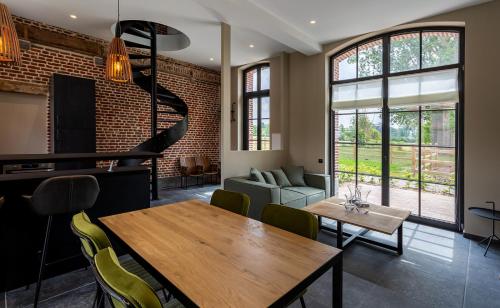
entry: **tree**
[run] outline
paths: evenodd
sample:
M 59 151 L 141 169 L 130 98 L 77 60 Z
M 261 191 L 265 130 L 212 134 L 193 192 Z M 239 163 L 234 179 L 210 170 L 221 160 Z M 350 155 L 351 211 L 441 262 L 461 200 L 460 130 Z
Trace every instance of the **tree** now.
M 382 74 L 382 66 L 383 60 L 382 46 L 380 41 L 380 45 L 375 45 L 363 50 L 359 50 L 359 59 L 358 63 L 359 67 L 358 76 L 361 77 L 365 77 L 377 75 Z M 352 58 L 349 59 L 352 61 Z M 355 62 L 355 56 L 354 59 Z
M 454 63 L 458 62 L 459 40 L 459 35 L 453 32 L 443 32 L 439 33 L 429 32 L 422 33 L 422 67 L 432 67 Z M 417 34 L 413 35 L 409 34 L 402 34 L 402 35 L 391 37 L 390 46 L 390 72 L 397 72 L 419 69 L 420 53 L 420 36 Z M 382 73 L 383 56 L 381 42 L 380 45 L 370 46 L 364 50 L 361 45 L 359 51 L 358 77 L 372 76 Z M 407 129 L 418 127 L 418 118 L 412 113 L 393 113 L 391 116 L 391 124 Z M 426 143 L 431 143 L 431 116 L 429 112 L 424 112 L 422 122 L 422 141 Z M 347 60 L 351 62 L 356 62 L 356 57 L 351 57 Z M 452 120 L 450 117 L 450 126 L 454 127 L 454 114 Z
M 358 143 L 377 143 L 381 142 L 381 133 L 369 118 L 366 114 L 358 114 Z M 346 129 L 343 124 L 339 124 L 339 141 L 352 141 L 356 138 L 354 130 Z M 356 120 L 354 116 L 351 119 L 350 127 L 356 127 Z
M 358 142 L 361 143 L 377 143 L 381 142 L 381 134 L 379 130 L 377 130 L 373 123 L 370 120 L 366 114 L 359 114 L 358 117 Z
M 422 36 L 422 67 L 431 67 L 455 63 L 458 61 L 459 41 L 459 35 L 453 32 L 442 32 L 437 34 L 432 32 L 428 33 L 424 32 Z M 417 33 L 415 35 L 407 34 L 392 37 L 390 43 L 390 72 L 397 72 L 411 70 L 419 68 L 420 55 L 420 39 Z M 365 48 L 361 44 L 358 55 L 359 59 L 358 64 L 359 68 L 358 73 L 358 77 L 363 77 L 377 75 L 382 73 L 383 55 L 381 39 L 379 44 L 369 46 Z M 356 55 L 347 58 L 348 64 L 356 64 L 357 59 Z

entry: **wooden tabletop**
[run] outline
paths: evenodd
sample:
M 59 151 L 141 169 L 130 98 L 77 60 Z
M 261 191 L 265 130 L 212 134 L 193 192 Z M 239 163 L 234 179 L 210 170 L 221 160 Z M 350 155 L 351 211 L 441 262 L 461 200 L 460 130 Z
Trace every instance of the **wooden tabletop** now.
M 302 209 L 319 216 L 328 218 L 361 227 L 371 230 L 391 235 L 395 232 L 398 228 L 410 215 L 410 211 L 403 210 L 372 204 L 367 208 L 363 208 L 363 210 L 369 210 L 367 214 L 358 213 L 355 209 L 353 212 L 347 212 L 342 204 L 346 200 L 334 197 L 330 198 L 308 206 Z
M 267 307 L 277 301 L 312 274 L 332 261 L 342 251 L 333 247 L 285 231 L 207 204 L 199 200 L 192 200 L 183 202 L 101 218 L 101 222 L 129 247 L 186 296 L 196 305 L 202 307 Z

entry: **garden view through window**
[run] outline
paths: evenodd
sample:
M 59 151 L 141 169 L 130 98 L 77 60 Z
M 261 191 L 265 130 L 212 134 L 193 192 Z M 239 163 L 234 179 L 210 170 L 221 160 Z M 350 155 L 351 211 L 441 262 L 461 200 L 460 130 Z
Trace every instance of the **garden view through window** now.
M 457 160 L 458 121 L 460 77 L 461 64 L 460 59 L 460 30 L 432 30 L 420 29 L 406 32 L 391 33 L 354 45 L 334 55 L 331 60 L 332 150 L 332 168 L 335 194 L 342 198 L 355 186 L 359 186 L 369 202 L 410 210 L 413 215 L 426 219 L 437 220 L 452 224 L 457 224 Z
M 244 81 L 243 98 L 244 102 L 243 141 L 243 150 L 271 150 L 270 129 L 270 68 L 269 64 L 265 63 L 252 66 L 244 71 Z

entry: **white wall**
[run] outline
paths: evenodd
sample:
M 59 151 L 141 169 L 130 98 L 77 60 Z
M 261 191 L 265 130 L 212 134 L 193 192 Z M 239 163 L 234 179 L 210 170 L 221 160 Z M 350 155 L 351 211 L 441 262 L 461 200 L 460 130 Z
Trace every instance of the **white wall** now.
M 499 37 L 500 21 L 500 0 L 424 19 L 417 22 L 447 22 L 448 24 L 465 23 L 465 174 L 465 233 L 484 236 L 489 235 L 492 223 L 468 214 L 467 207 L 480 204 L 487 200 L 497 201 L 500 209 L 500 139 L 497 134 L 500 130 L 500 81 L 498 73 L 500 69 L 500 41 Z M 328 171 L 327 164 L 321 165 L 316 162 L 318 158 L 327 159 L 328 120 L 326 116 L 328 108 L 328 93 L 326 84 L 328 80 L 327 61 L 331 51 L 354 38 L 325 45 L 322 54 L 309 57 L 294 53 L 290 57 L 290 123 L 289 138 L 290 144 L 289 161 L 294 164 L 303 164 L 308 169 L 316 171 Z
M 289 151 L 288 155 L 289 163 L 293 165 L 303 165 L 307 171 L 322 173 L 328 173 L 328 152 L 327 142 L 328 134 L 326 134 L 328 123 L 328 108 L 326 88 L 325 83 L 327 79 L 324 66 L 325 58 L 322 54 L 308 57 L 294 52 L 290 57 L 289 69 L 290 73 L 289 80 L 290 84 L 289 101 Z M 319 163 L 319 159 L 323 159 L 323 163 Z
M 48 100 L 46 96 L 16 93 L 6 92 L 0 92 L 0 154 L 19 154 L 46 153 L 48 149 L 47 113 L 47 104 Z

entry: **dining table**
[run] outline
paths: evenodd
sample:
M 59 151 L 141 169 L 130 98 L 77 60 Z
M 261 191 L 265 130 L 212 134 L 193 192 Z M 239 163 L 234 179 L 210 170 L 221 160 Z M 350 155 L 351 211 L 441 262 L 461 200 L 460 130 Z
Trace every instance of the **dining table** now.
M 342 307 L 342 250 L 235 213 L 213 206 L 201 200 L 189 200 L 99 218 L 100 222 L 112 239 L 120 245 L 161 283 L 186 307 L 284 307 L 296 300 L 320 277 L 331 270 L 331 307 Z M 324 304 L 330 305 L 328 296 Z

